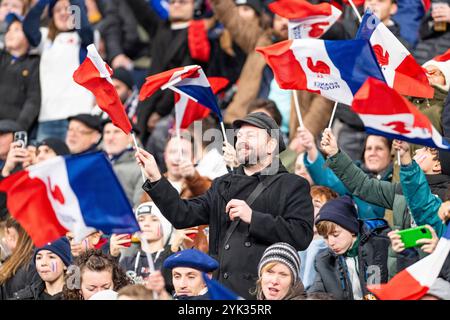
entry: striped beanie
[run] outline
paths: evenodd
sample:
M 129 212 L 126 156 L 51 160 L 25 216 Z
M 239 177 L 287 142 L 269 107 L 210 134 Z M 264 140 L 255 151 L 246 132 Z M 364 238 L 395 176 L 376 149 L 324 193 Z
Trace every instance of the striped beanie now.
M 293 275 L 294 279 L 294 283 L 299 280 L 300 266 L 301 262 L 297 251 L 292 246 L 287 243 L 282 242 L 278 242 L 270 246 L 265 250 L 261 259 L 258 266 L 258 274 L 261 278 L 261 272 L 264 266 L 272 262 L 279 262 L 284 264 L 289 267 Z

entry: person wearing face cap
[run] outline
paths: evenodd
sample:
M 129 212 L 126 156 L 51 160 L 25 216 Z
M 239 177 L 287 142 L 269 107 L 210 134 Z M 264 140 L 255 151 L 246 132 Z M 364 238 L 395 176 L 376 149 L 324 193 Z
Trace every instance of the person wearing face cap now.
M 172 254 L 171 248 L 169 242 L 173 228 L 169 221 L 163 216 L 157 206 L 152 202 L 144 202 L 136 208 L 135 213 L 141 232 L 141 242 L 132 244 L 129 248 L 125 247 L 132 241 L 127 235 L 112 235 L 110 241 L 110 254 L 115 257 L 119 257 L 119 264 L 136 283 L 147 281 L 151 271 L 149 265 L 147 255 L 150 255 L 154 265 L 155 270 L 163 276 L 168 291 L 172 290 L 170 271 L 166 270 L 162 267 L 166 258 Z M 147 245 L 141 243 L 145 238 L 147 242 Z
M 102 122 L 100 117 L 98 116 L 87 114 L 80 114 L 68 118 L 69 124 L 65 141 L 70 151 L 74 155 L 78 155 L 96 151 L 102 138 Z
M 271 117 L 263 112 L 249 114 L 245 119 L 234 121 L 234 127 L 237 132 L 236 149 L 240 166 L 232 172 L 215 179 L 210 189 L 203 195 L 190 200 L 181 200 L 176 190 L 160 172 L 152 155 L 140 148 L 136 153 L 137 162 L 143 167 L 148 179 L 143 187 L 168 220 L 178 229 L 205 224 L 209 224 L 209 254 L 220 261 L 220 266 L 214 277 L 221 283 L 243 298 L 252 299 L 250 292 L 258 278 L 257 265 L 265 249 L 270 245 L 277 242 L 285 242 L 291 245 L 297 250 L 303 250 L 307 248 L 313 237 L 313 209 L 308 183 L 304 178 L 288 173 L 277 156 L 286 147 L 280 136 L 279 127 Z
M 39 81 L 39 63 L 40 59 L 38 55 L 29 54 L 29 44 L 23 31 L 22 25 L 23 17 L 11 12 L 5 18 L 7 26 L 5 37 L 5 49 L 0 51 L 0 97 L 0 119 L 10 119 L 15 121 L 27 131 L 30 131 L 38 116 L 40 110 L 41 96 Z

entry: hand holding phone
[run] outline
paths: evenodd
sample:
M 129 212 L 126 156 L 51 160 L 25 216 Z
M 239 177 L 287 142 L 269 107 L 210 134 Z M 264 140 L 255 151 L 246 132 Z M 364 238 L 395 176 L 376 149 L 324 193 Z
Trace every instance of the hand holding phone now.
M 431 230 L 425 226 L 420 226 L 418 227 L 412 228 L 399 231 L 398 232 L 399 235 L 401 240 L 404 244 L 405 249 L 414 247 L 422 245 L 424 243 L 419 242 L 418 244 L 418 240 L 425 239 L 432 239 L 433 237 Z
M 20 146 L 20 148 L 26 148 L 28 141 L 27 132 L 25 131 L 19 131 L 14 133 L 14 142 L 18 143 Z

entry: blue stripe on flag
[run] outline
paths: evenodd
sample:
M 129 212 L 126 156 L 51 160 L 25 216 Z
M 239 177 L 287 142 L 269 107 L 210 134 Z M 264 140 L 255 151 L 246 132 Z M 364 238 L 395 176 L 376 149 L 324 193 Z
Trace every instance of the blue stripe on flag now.
M 140 230 L 130 204 L 118 179 L 115 174 L 109 161 L 103 152 L 97 152 L 79 156 L 65 157 L 68 176 L 70 185 L 77 197 L 85 224 L 102 231 L 106 234 L 112 234 L 133 233 Z
M 216 98 L 213 92 L 210 87 L 206 87 L 191 85 L 179 86 L 175 85 L 178 89 L 184 92 L 190 96 L 198 100 L 198 103 L 212 110 L 218 116 L 220 121 L 222 121 L 222 117 L 221 112 L 218 106 Z
M 387 133 L 383 131 L 371 128 L 366 126 L 365 129 L 368 134 L 370 134 L 382 136 L 386 137 L 390 139 L 395 139 L 400 140 L 419 145 L 426 146 L 433 148 L 437 148 L 441 150 L 445 150 L 448 151 L 448 149 L 444 149 L 437 147 L 435 143 L 431 137 L 426 139 L 416 138 L 408 138 L 402 135 Z M 443 139 L 442 144 L 450 147 L 447 142 Z
M 341 74 L 341 78 L 347 83 L 354 95 L 369 77 L 375 78 L 384 82 L 386 82 L 369 42 L 366 40 L 359 40 L 331 41 L 325 40 L 325 47 L 328 54 L 333 63 L 339 70 Z

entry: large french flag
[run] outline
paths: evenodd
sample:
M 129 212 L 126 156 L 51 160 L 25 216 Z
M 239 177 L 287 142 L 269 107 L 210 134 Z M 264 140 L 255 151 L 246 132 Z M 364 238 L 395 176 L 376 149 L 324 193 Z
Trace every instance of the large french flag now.
M 288 29 L 289 27 L 289 39 L 319 38 L 338 20 L 342 13 L 342 11 L 328 3 L 322 3 L 315 5 L 306 1 L 292 0 L 278 0 L 269 4 L 269 8 L 272 12 L 289 20 Z
M 369 40 L 372 46 L 385 78 L 388 85 L 396 90 L 403 95 L 417 97 L 432 98 L 434 95 L 434 90 L 430 85 L 427 77 L 423 69 L 415 60 L 406 48 L 370 10 L 367 10 L 364 15 L 357 34 L 356 39 L 362 39 Z
M 298 39 L 283 41 L 265 48 L 256 48 L 257 51 L 264 55 L 266 61 L 273 71 L 276 81 L 281 89 L 303 90 L 318 93 L 331 100 L 346 104 L 351 105 L 354 96 L 369 76 L 384 81 L 383 75 L 368 41 L 362 40 L 333 41 L 313 39 Z
M 355 96 L 352 106 L 352 110 L 359 115 L 364 124 L 366 131 L 370 134 L 385 136 L 389 138 L 407 141 L 412 143 L 446 150 L 450 149 L 450 146 L 433 126 L 428 118 L 423 114 L 411 103 L 394 90 L 381 81 L 370 78 L 360 89 Z
M 62 236 L 68 231 L 72 231 L 78 241 L 97 230 L 102 230 L 105 234 L 120 233 L 133 233 L 140 230 L 127 198 L 113 170 L 109 161 L 103 153 L 98 152 L 74 157 L 56 157 L 32 166 L 8 177 L 0 182 L 0 191 L 7 193 L 7 207 L 11 214 L 22 226 L 30 236 L 37 247 L 42 246 L 57 239 Z
M 379 300 L 417 300 L 427 293 L 430 288 L 437 278 L 450 251 L 450 228 L 447 228 L 446 232 L 440 239 L 434 252 L 397 274 L 386 284 L 367 287 Z
M 182 95 L 174 91 L 175 99 L 175 108 L 176 122 L 177 130 L 184 129 L 188 128 L 194 121 L 200 120 L 205 118 L 210 115 L 211 109 L 207 108 L 183 95 Z M 229 82 L 226 78 L 218 77 L 209 77 L 208 80 L 211 85 L 214 94 L 216 94 L 227 86 Z
M 109 115 L 114 125 L 122 130 L 125 134 L 129 134 L 131 132 L 132 128 L 124 107 L 113 84 L 111 77 L 113 73 L 112 69 L 104 62 L 93 44 L 92 44 L 87 47 L 87 57 L 74 73 L 73 78 L 75 82 L 84 87 L 93 93 L 100 108 Z
M 222 117 L 221 112 L 218 106 L 216 98 L 212 90 L 209 82 L 201 67 L 197 65 L 192 65 L 190 66 L 182 67 L 173 69 L 148 77 L 140 92 L 140 101 L 145 100 L 153 94 L 159 89 L 163 90 L 168 88 L 200 104 L 216 113 L 222 123 Z

